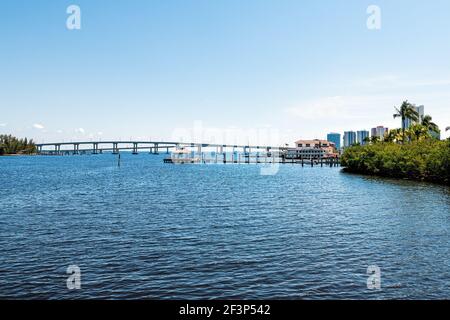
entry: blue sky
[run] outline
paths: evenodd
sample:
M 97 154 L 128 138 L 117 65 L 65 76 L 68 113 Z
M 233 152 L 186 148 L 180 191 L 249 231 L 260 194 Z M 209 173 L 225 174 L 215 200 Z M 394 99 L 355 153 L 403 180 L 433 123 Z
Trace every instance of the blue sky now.
M 327 132 L 366 129 L 379 125 L 391 127 L 400 125 L 399 121 L 392 119 L 393 107 L 406 99 L 425 106 L 425 110 L 442 128 L 450 124 L 450 2 L 446 0 L 416 1 L 338 0 L 307 1 L 293 0 L 188 0 L 108 1 L 92 0 L 54 1 L 11 1 L 0 2 L 0 132 L 32 137 L 38 141 L 108 139 L 173 139 L 199 125 L 207 130 L 238 135 L 242 140 L 274 140 L 291 143 L 299 138 L 324 138 Z M 67 30 L 66 25 L 66 7 L 76 3 L 81 9 L 81 30 Z M 382 30 L 368 30 L 366 8 L 372 3 L 381 7 Z

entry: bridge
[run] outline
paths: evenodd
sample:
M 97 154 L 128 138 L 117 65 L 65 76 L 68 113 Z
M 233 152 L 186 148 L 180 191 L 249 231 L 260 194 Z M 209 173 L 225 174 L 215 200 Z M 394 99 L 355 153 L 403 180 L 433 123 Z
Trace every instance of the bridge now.
M 288 149 L 286 147 L 243 145 L 215 144 L 203 143 L 170 142 L 158 141 L 75 141 L 73 142 L 60 142 L 36 144 L 38 155 L 64 155 L 73 154 L 73 155 L 90 153 L 95 154 L 106 152 L 111 152 L 116 155 L 122 150 L 129 150 L 134 154 L 138 154 L 139 150 L 147 150 L 153 154 L 157 154 L 161 151 L 168 153 L 170 149 L 178 149 L 183 148 L 202 153 L 203 148 L 215 148 L 217 153 L 223 153 L 225 149 L 231 149 L 235 152 L 241 151 L 246 154 L 256 150 L 256 152 L 281 152 Z

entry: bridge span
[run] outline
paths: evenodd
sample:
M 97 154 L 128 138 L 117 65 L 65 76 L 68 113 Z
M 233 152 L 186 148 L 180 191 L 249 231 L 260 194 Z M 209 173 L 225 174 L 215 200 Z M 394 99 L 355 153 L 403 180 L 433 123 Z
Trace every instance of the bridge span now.
M 281 152 L 288 149 L 287 147 L 271 146 L 243 145 L 218 144 L 202 143 L 171 142 L 159 141 L 133 141 L 82 141 L 46 143 L 36 144 L 38 155 L 42 155 L 87 154 L 85 153 L 97 154 L 105 152 L 111 152 L 116 155 L 122 150 L 129 150 L 134 154 L 138 154 L 139 151 L 148 150 L 150 153 L 157 154 L 161 151 L 168 153 L 172 149 L 178 149 L 183 148 L 202 153 L 204 148 L 213 148 L 219 153 L 223 153 L 225 149 L 230 149 L 234 152 L 242 151 L 244 153 L 249 153 L 253 150 L 259 152 Z

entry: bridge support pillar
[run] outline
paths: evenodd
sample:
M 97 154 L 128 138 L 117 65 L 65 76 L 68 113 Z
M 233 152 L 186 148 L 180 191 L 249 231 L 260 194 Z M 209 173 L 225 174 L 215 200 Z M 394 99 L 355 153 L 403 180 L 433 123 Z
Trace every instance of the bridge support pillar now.
M 59 155 L 60 153 L 60 151 L 61 145 L 57 145 L 59 144 L 55 145 L 55 155 Z
M 251 150 L 249 146 L 245 146 L 244 149 L 245 162 L 248 163 L 250 163 L 250 156 Z
M 79 144 L 74 144 L 73 154 L 75 155 L 79 154 Z
M 155 143 L 154 146 L 154 153 L 152 153 L 156 155 L 159 154 L 159 147 L 157 143 Z
M 113 149 L 112 153 L 114 154 L 118 154 L 119 152 L 118 147 L 118 143 L 113 143 Z
M 226 152 L 224 150 L 225 146 L 221 145 L 223 146 L 219 146 L 219 152 L 222 156 L 222 162 L 225 163 L 226 163 Z
M 133 143 L 133 149 L 132 154 L 137 155 L 138 153 L 138 143 Z

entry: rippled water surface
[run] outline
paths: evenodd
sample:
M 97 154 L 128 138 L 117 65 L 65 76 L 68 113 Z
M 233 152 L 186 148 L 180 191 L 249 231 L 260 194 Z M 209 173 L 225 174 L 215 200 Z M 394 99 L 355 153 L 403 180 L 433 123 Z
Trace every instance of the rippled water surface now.
M 286 298 L 290 299 L 347 298 L 379 299 L 388 298 L 450 298 L 450 192 L 446 187 L 410 182 L 375 179 L 342 173 L 339 168 L 314 168 L 283 164 L 276 176 L 262 176 L 258 165 L 171 165 L 162 163 L 163 156 L 122 154 L 122 165 L 119 169 L 112 154 L 93 156 L 35 157 L 0 157 L 0 298 L 64 299 L 68 298 L 183 299 L 210 298 Z M 81 269 L 81 289 L 71 291 L 66 288 L 66 270 L 69 265 L 78 265 Z M 378 265 L 381 270 L 381 290 L 367 290 L 367 271 L 368 265 Z

